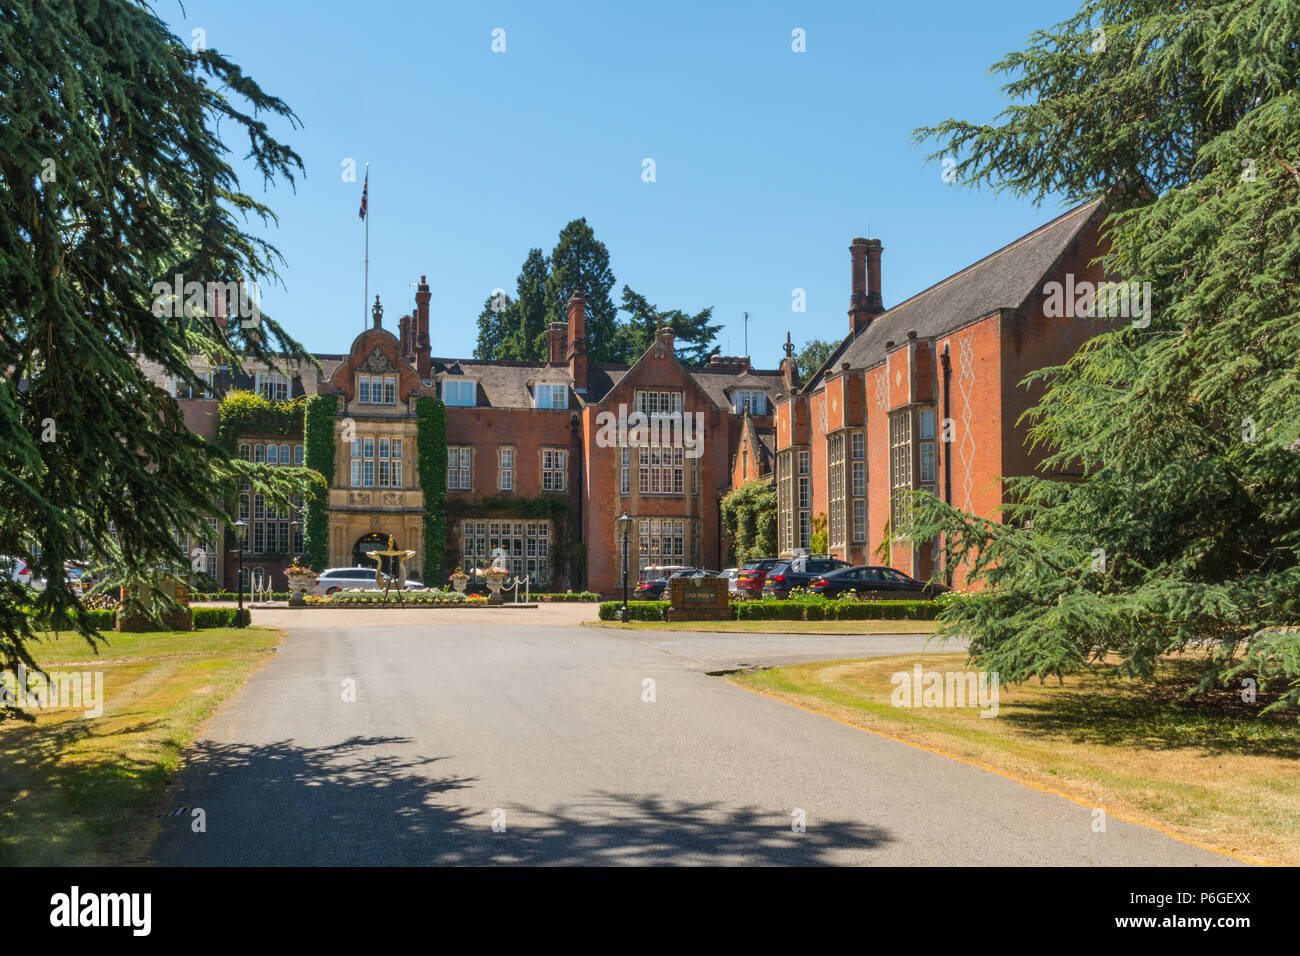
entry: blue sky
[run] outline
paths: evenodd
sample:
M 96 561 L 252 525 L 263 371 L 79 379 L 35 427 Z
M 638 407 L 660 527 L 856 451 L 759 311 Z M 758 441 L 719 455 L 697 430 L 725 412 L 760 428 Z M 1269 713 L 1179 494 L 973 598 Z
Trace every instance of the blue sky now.
M 303 128 L 273 127 L 304 158 L 306 178 L 268 190 L 239 162 L 244 188 L 276 209 L 280 225 L 264 233 L 285 254 L 284 288 L 263 289 L 263 307 L 314 352 L 343 352 L 363 326 L 363 228 L 357 216 L 364 163 L 371 163 L 370 295 L 381 295 L 389 328 L 413 305 L 414 284 L 425 273 L 432 287 L 431 334 L 434 355 L 468 357 L 474 348 L 476 315 L 494 287 L 510 291 L 529 247 L 550 251 L 563 224 L 584 215 L 611 252 L 616 301 L 625 282 L 661 308 L 713 309 L 724 351 L 744 352 L 742 313 L 749 311 L 749 352 L 756 366 L 774 367 L 788 329 L 797 344 L 811 337 L 841 339 L 848 327 L 849 241 L 860 234 L 882 239 L 884 304 L 893 305 L 1053 217 L 1061 209 L 947 184 L 910 139 L 912 129 L 950 117 L 988 120 L 1006 104 L 988 67 L 1030 35 L 1070 16 L 1078 0 L 1003 0 L 995 8 L 967 2 L 883 3 L 475 3 L 188 0 L 157 0 L 156 9 L 187 42 L 195 29 L 298 113 Z M 791 311 L 794 288 L 806 289 L 807 312 Z M 790 49 L 795 28 L 805 30 L 806 53 Z M 654 159 L 656 182 L 642 182 L 645 158 Z M 491 51 L 496 28 L 505 30 L 505 53 Z M 358 181 L 343 181 L 343 162 L 356 162 Z M 232 135 L 231 154 L 241 157 L 247 143 Z

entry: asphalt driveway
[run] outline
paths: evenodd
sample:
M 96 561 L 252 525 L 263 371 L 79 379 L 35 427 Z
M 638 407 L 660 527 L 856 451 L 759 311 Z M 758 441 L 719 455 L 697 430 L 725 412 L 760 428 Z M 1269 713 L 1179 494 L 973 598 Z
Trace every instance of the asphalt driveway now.
M 188 812 L 167 818 L 149 859 L 161 865 L 534 864 L 985 864 L 1216 865 L 1234 862 L 1148 828 L 1111 819 L 1104 833 L 1093 832 L 1091 810 L 966 764 L 861 731 L 745 690 L 709 674 L 733 667 L 920 651 L 922 636 L 809 636 L 628 632 L 584 627 L 574 622 L 590 610 L 542 609 L 533 612 L 401 611 L 389 613 L 263 611 L 254 620 L 290 628 L 282 650 L 210 721 L 187 769 L 169 794 L 170 809 L 203 807 L 207 831 L 193 833 Z

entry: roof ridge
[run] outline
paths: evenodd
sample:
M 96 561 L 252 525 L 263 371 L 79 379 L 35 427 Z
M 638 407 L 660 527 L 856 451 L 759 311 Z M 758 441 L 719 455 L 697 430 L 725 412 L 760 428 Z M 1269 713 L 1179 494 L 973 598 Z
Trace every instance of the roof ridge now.
M 1104 197 L 1100 196 L 1094 199 L 1071 208 L 1063 212 L 1055 218 L 1001 247 L 993 252 L 940 280 L 932 285 L 897 303 L 878 316 L 876 321 L 887 317 L 889 313 L 928 294 L 941 288 L 956 279 L 1018 247 L 1045 232 L 1059 225 L 1066 219 L 1077 215 L 1086 210 L 1090 212 L 1103 201 Z
M 1105 196 L 1097 196 L 1097 198 L 1069 209 L 1035 229 L 991 252 L 982 259 L 977 259 L 972 263 L 947 276 L 927 287 L 888 308 L 877 317 L 876 321 L 883 319 L 896 309 L 927 295 L 985 264 L 1037 237 L 1072 216 L 1078 215 L 1088 208 L 1091 216 L 1091 208 L 1099 205 Z

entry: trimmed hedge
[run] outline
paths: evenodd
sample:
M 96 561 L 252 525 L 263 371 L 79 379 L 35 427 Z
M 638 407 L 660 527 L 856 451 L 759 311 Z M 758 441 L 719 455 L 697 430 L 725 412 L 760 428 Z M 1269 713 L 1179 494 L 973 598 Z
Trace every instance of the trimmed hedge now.
M 940 606 L 936 601 L 835 601 L 821 600 L 795 601 L 759 600 L 731 604 L 733 620 L 801 620 L 812 621 L 835 620 L 870 620 L 899 619 L 932 620 L 937 616 Z
M 670 601 L 628 601 L 629 620 L 646 621 L 664 621 L 666 617 L 666 612 L 670 605 Z M 618 620 L 619 611 L 622 607 L 622 601 L 609 601 L 601 603 L 598 613 L 600 620 L 613 621 Z
M 190 609 L 194 629 L 236 627 L 238 608 L 208 608 L 194 607 Z M 88 611 L 75 616 L 91 624 L 96 630 L 105 631 L 116 629 L 116 609 L 101 609 Z M 56 623 L 52 621 L 39 622 L 61 630 L 73 628 L 73 615 L 65 615 Z M 245 625 L 251 622 L 251 613 L 246 607 L 243 612 Z
M 873 602 L 810 600 L 760 600 L 730 603 L 730 617 L 734 620 L 817 621 L 840 620 L 878 620 L 891 619 L 934 620 L 942 605 L 935 601 L 877 601 Z M 650 621 L 664 621 L 670 601 L 629 601 L 629 620 Z M 608 601 L 600 605 L 599 614 L 600 620 L 617 621 L 622 601 Z
M 593 592 L 569 592 L 565 593 L 533 593 L 530 598 L 539 602 L 548 603 L 591 602 L 597 602 L 601 600 L 601 595 Z
M 75 612 L 54 618 L 37 619 L 37 624 L 54 628 L 58 630 L 70 630 L 74 628 L 74 618 L 83 620 L 97 630 L 110 630 L 115 627 L 116 617 L 116 608 L 90 610 L 79 614 Z
M 239 608 L 191 608 L 194 629 L 217 628 L 232 628 L 238 626 Z M 251 624 L 251 611 L 246 607 L 242 612 L 244 625 Z

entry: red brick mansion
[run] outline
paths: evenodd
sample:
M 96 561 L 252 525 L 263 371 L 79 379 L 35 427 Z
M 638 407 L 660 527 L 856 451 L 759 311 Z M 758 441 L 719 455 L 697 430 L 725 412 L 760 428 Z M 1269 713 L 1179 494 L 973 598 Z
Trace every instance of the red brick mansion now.
M 1002 476 L 1026 473 L 1035 466 L 1016 421 L 1035 395 L 1017 385 L 1028 371 L 1066 359 L 1091 331 L 1086 320 L 1044 317 L 1044 285 L 1053 280 L 1100 278 L 1093 266 L 1103 206 L 1094 202 L 1074 209 L 891 309 L 882 307 L 880 240 L 852 241 L 849 331 L 828 362 L 800 383 L 788 338 L 777 370 L 751 369 L 748 357 L 714 356 L 707 368 L 688 367 L 677 360 L 672 331 L 661 330 L 654 344 L 631 366 L 588 362 L 583 297 L 569 301 L 567 323 L 550 327 L 545 362 L 496 362 L 433 356 L 428 286 L 422 276 L 413 312 L 386 329 L 377 297 L 372 323 L 343 354 L 316 354 L 320 369 L 306 365 L 283 371 L 252 367 L 245 377 L 195 365 L 212 387 L 208 393 L 177 395 L 193 429 L 215 436 L 218 397 L 233 387 L 253 390 L 274 401 L 334 393 L 340 427 L 350 425 L 349 439 L 338 441 L 328 509 L 330 566 L 362 564 L 362 553 L 394 540 L 417 553 L 408 570 L 422 576 L 424 497 L 417 474 L 416 400 L 426 395 L 446 403 L 446 569 L 484 565 L 499 547 L 515 571 L 529 575 L 535 589 L 582 588 L 613 594 L 621 587 L 621 545 L 615 519 L 624 512 L 635 519 L 630 539 L 631 575 L 647 564 L 685 564 L 719 569 L 726 559 L 718 502 L 727 491 L 757 477 L 777 483 L 779 548 L 809 547 L 814 521 L 824 515 L 831 553 L 856 563 L 877 563 L 899 489 L 922 487 L 975 514 L 992 516 L 1003 499 Z M 245 574 L 283 591 L 285 564 L 303 549 L 300 525 L 246 492 L 237 507 L 250 526 Z M 289 467 L 303 463 L 302 433 L 239 433 L 238 452 L 252 460 Z M 892 566 L 921 578 L 934 572 L 933 546 L 926 543 L 892 550 Z M 225 586 L 235 587 L 235 555 L 209 559 L 208 572 Z

